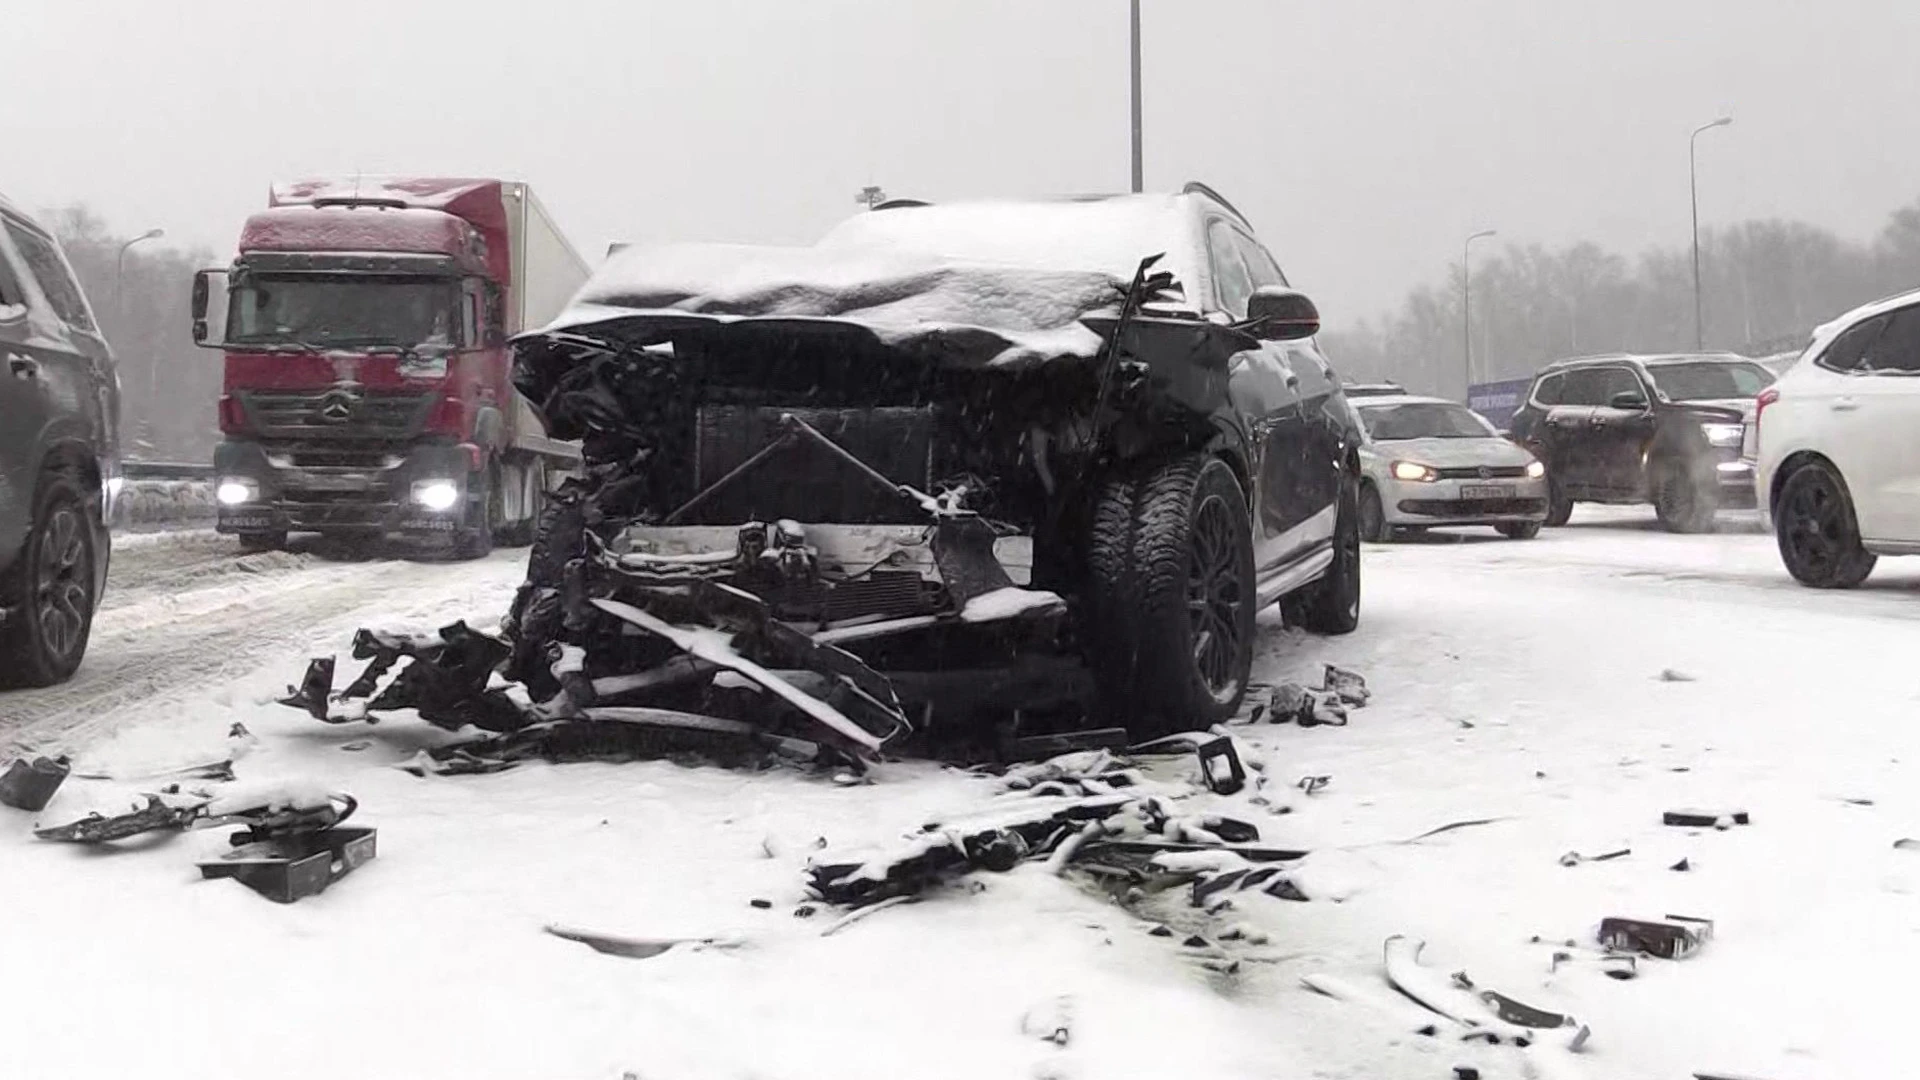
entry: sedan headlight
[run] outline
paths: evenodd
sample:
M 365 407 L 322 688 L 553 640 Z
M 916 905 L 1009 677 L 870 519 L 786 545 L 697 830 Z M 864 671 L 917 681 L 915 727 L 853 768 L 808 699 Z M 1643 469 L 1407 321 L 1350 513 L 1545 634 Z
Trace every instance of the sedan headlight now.
M 1391 473 L 1395 479 L 1414 482 L 1432 482 L 1438 480 L 1438 473 L 1431 467 L 1420 463 L 1408 461 L 1394 461 L 1391 466 Z
M 1525 476 L 1530 479 L 1540 479 L 1544 477 L 1546 473 L 1546 468 L 1542 462 L 1535 460 L 1528 463 L 1525 468 Z
M 232 477 L 221 479 L 216 488 L 216 499 L 221 505 L 234 506 L 254 501 L 257 489 L 252 482 Z
M 1741 446 L 1744 436 L 1744 425 L 1737 423 L 1725 423 L 1712 422 L 1702 424 L 1702 430 L 1709 444 L 1714 447 L 1729 448 Z

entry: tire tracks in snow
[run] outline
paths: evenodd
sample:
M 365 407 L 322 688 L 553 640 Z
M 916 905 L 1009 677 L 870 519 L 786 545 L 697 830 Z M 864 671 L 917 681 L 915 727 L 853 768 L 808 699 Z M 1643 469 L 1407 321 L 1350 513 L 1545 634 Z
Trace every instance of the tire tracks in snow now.
M 187 543 L 177 552 L 159 553 L 123 569 L 116 563 L 108 601 L 97 616 L 87 657 L 76 677 L 65 685 L 0 694 L 0 742 L 71 751 L 177 701 L 182 709 L 266 668 L 286 668 L 285 679 L 294 681 L 308 656 L 344 652 L 353 627 L 413 620 L 437 625 L 449 608 L 483 614 L 502 613 L 521 572 L 521 553 L 504 551 L 478 563 L 381 561 L 330 563 L 299 553 L 209 553 L 204 544 Z

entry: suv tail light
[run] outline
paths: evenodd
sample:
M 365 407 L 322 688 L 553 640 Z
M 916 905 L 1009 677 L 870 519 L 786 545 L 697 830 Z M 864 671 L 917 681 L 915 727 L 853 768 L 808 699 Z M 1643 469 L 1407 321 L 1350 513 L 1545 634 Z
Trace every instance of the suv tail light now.
M 1755 452 L 1758 453 L 1761 420 L 1767 407 L 1777 402 L 1781 398 L 1777 387 L 1770 387 L 1765 388 L 1757 397 L 1754 421 Z

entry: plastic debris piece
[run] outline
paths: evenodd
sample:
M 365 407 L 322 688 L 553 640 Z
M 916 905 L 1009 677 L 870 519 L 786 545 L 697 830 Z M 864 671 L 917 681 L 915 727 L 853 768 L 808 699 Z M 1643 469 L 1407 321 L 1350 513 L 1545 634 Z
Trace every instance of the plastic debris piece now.
M 245 843 L 214 859 L 198 862 L 203 878 L 232 878 L 275 902 L 290 903 L 321 892 L 352 871 L 372 860 L 377 852 L 377 830 L 367 827 L 340 827 L 287 835 Z
M 1331 783 L 1331 775 L 1310 775 L 1301 777 L 1296 786 L 1307 795 L 1314 795 L 1325 789 Z
M 766 910 L 771 909 L 773 905 L 771 901 L 761 898 L 755 898 L 750 901 L 750 906 L 762 910 Z
M 1198 934 L 1194 934 L 1186 938 L 1182 942 L 1182 946 L 1190 948 L 1209 948 L 1211 944 L 1205 937 Z
M 1269 697 L 1267 718 L 1273 723 L 1277 724 L 1297 721 L 1303 714 L 1311 716 L 1311 706 L 1307 689 L 1301 684 L 1293 682 L 1284 682 L 1273 687 Z
M 1195 748 L 1203 781 L 1211 792 L 1223 795 L 1233 795 L 1245 787 L 1246 773 L 1232 738 L 1223 735 L 1199 743 Z
M 1363 707 L 1368 704 L 1371 694 L 1363 677 L 1357 673 L 1327 663 L 1324 669 L 1322 689 L 1335 695 L 1345 704 L 1355 707 Z
M 1062 995 L 1039 1003 L 1029 1008 L 1023 1015 L 1021 1021 L 1021 1034 L 1062 1047 L 1069 1045 L 1074 1016 L 1074 1002 L 1071 997 Z
M 1666 682 L 1692 682 L 1697 681 L 1694 676 L 1672 668 L 1666 668 L 1661 671 L 1658 677 L 1659 681 Z
M 1602 921 L 1598 934 L 1599 942 L 1608 949 L 1646 954 L 1664 959 L 1681 959 L 1699 950 L 1712 937 L 1712 924 L 1710 920 L 1681 916 L 1667 915 L 1663 921 L 1608 917 Z
M 1688 858 L 1684 857 L 1669 867 L 1670 870 L 1680 872 L 1686 872 L 1691 870 L 1690 862 Z
M 1148 932 L 1151 936 L 1162 937 L 1169 937 L 1173 936 L 1173 930 L 1164 924 L 1157 924 L 1150 928 Z
M 1728 810 L 1714 811 L 1698 809 L 1679 809 L 1667 811 L 1663 814 L 1663 823 L 1668 826 L 1689 827 L 1711 827 L 1724 830 L 1734 825 L 1750 825 L 1750 814 L 1744 810 Z
M 55 758 L 42 756 L 31 759 L 21 758 L 13 761 L 4 774 L 0 774 L 0 804 L 24 811 L 37 812 L 45 808 L 71 771 L 69 759 L 63 755 Z

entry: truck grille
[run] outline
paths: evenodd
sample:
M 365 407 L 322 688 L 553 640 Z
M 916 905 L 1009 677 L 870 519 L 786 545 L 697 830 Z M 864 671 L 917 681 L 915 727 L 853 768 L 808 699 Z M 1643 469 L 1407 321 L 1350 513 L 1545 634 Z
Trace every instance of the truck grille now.
M 438 395 L 434 393 L 379 391 L 334 387 L 320 391 L 245 391 L 237 394 L 251 427 L 264 438 L 337 439 L 408 438 L 420 433 Z

